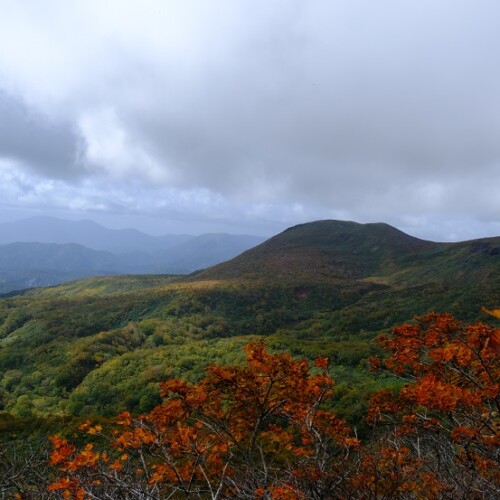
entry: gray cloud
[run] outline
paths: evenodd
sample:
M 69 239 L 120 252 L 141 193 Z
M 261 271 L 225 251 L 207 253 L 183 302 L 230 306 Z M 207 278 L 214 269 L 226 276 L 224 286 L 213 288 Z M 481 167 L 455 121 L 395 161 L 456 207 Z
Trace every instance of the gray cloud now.
M 68 178 L 80 174 L 78 162 L 83 146 L 82 141 L 75 129 L 70 123 L 54 122 L 28 107 L 19 99 L 0 91 L 0 158 L 18 161 L 20 165 L 48 176 L 53 176 L 57 178 Z
M 356 185 L 364 184 L 384 191 L 394 183 L 423 180 L 447 182 L 472 170 L 489 174 L 500 159 L 500 143 L 497 139 L 500 128 L 499 97 L 500 75 L 493 62 L 500 45 L 500 37 L 491 31 L 495 28 L 480 10 L 459 14 L 444 10 L 435 12 L 436 19 L 423 18 L 431 6 L 425 2 L 416 20 L 411 12 L 395 13 L 386 8 L 386 19 L 379 15 L 371 22 L 366 19 L 357 24 L 330 34 L 328 24 L 323 31 L 314 32 L 314 24 L 290 27 L 280 36 L 292 38 L 294 51 L 284 43 L 264 43 L 258 48 L 265 54 L 271 52 L 281 64 L 276 68 L 251 45 L 242 44 L 235 59 L 210 68 L 191 92 L 177 95 L 182 104 L 179 111 L 170 109 L 168 93 L 151 114 L 141 112 L 125 118 L 136 134 L 150 140 L 156 155 L 178 172 L 179 182 L 198 182 L 229 195 L 242 184 L 251 192 L 252 179 L 287 187 L 281 191 L 291 197 L 325 197 L 328 190 L 350 187 L 356 193 Z M 303 43 L 295 41 L 293 33 L 303 29 Z M 339 8 L 326 13 L 333 19 Z
M 70 180 L 76 174 L 96 186 L 114 182 L 130 205 L 149 214 L 160 214 L 165 192 L 173 199 L 169 213 L 189 211 L 181 200 L 192 202 L 192 218 L 226 220 L 228 224 L 260 217 L 277 225 L 311 218 L 342 217 L 360 220 L 385 220 L 423 235 L 443 233 L 443 238 L 472 233 L 471 220 L 489 234 L 497 230 L 500 213 L 500 69 L 495 62 L 500 51 L 499 2 L 456 0 L 402 2 L 395 0 L 367 1 L 253 2 L 163 2 L 152 0 L 141 2 L 76 2 L 70 7 L 55 4 L 34 14 L 34 2 L 13 7 L 10 18 L 0 22 L 0 33 L 24 39 L 18 50 L 15 43 L 0 51 L 0 87 L 19 94 L 27 105 L 16 104 L 0 93 L 0 112 L 13 125 L 0 130 L 0 154 L 28 166 L 41 177 Z M 41 62 L 20 57 L 29 48 Z M 150 199 L 147 211 L 138 199 Z M 81 162 L 73 161 L 80 150 Z

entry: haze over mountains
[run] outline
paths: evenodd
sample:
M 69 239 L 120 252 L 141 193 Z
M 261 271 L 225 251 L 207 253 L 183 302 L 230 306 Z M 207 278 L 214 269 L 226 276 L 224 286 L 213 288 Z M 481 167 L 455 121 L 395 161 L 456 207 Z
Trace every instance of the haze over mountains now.
M 91 276 L 135 273 L 148 273 L 186 274 L 225 261 L 262 242 L 264 238 L 249 235 L 207 234 L 196 236 L 184 234 L 169 234 L 161 236 L 151 236 L 134 229 L 109 229 L 92 221 L 71 221 L 48 217 L 35 217 L 12 223 L 0 224 L 0 293 L 30 287 L 52 285 L 75 279 Z
M 38 216 L 12 222 L 0 224 L 0 244 L 23 242 L 54 243 L 60 244 L 71 243 L 79 244 L 94 250 L 102 250 L 114 253 L 144 252 L 149 253 L 166 249 L 177 244 L 185 242 L 193 238 L 190 234 L 169 234 L 162 236 L 151 236 L 135 229 L 109 229 L 91 220 L 85 220 L 75 221 L 60 219 L 54 217 Z

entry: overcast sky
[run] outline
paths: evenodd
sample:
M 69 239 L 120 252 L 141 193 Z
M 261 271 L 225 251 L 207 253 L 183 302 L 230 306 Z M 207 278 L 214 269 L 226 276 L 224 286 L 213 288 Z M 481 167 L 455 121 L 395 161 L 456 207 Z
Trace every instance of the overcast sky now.
M 458 240 L 500 234 L 500 2 L 483 0 L 199 0 L 0 0 L 0 222 L 40 214 L 76 219 L 89 218 L 111 227 L 136 227 L 152 234 L 175 232 L 201 233 L 219 231 L 270 235 L 298 222 L 332 218 L 366 222 L 385 221 L 413 235 L 436 240 Z

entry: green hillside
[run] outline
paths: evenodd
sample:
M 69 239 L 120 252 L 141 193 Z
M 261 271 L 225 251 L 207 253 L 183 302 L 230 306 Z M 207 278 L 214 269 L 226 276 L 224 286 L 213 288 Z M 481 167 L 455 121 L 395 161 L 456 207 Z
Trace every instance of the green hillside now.
M 418 240 L 384 224 L 361 224 L 333 221 L 321 221 L 293 227 L 231 261 L 186 277 L 164 276 L 124 276 L 86 279 L 51 288 L 32 290 L 0 300 L 0 405 L 2 410 L 20 417 L 56 415 L 110 415 L 126 409 L 136 412 L 146 412 L 159 401 L 158 382 L 173 375 L 195 380 L 208 363 L 234 363 L 244 358 L 241 347 L 252 339 L 265 338 L 270 349 L 310 358 L 327 355 L 333 359 L 334 375 L 338 382 L 337 411 L 355 421 L 363 413 L 368 394 L 382 385 L 395 382 L 391 379 L 373 375 L 368 369 L 367 358 L 377 352 L 372 338 L 390 327 L 431 310 L 452 312 L 458 317 L 469 320 L 481 318 L 480 306 L 494 307 L 500 305 L 500 237 L 461 243 L 436 243 Z

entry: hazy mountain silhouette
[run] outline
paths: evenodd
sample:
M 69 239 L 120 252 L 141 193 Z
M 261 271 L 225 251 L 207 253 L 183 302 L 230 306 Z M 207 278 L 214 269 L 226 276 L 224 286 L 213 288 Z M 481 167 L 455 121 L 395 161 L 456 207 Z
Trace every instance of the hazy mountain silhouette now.
M 95 250 L 103 250 L 115 253 L 126 253 L 136 251 L 151 253 L 166 249 L 194 238 L 194 236 L 184 234 L 180 235 L 170 234 L 154 237 L 134 229 L 109 229 L 91 220 L 72 221 L 49 217 L 37 216 L 13 222 L 0 224 L 0 244 L 21 242 L 56 243 L 62 244 L 69 243 L 76 243 Z
M 133 229 L 111 230 L 91 221 L 70 221 L 47 217 L 36 217 L 13 223 L 0 224 L 0 293 L 23 288 L 52 285 L 79 278 L 100 275 L 151 273 L 184 274 L 222 262 L 261 242 L 263 238 L 247 235 L 207 234 L 199 236 L 179 235 L 150 236 Z

